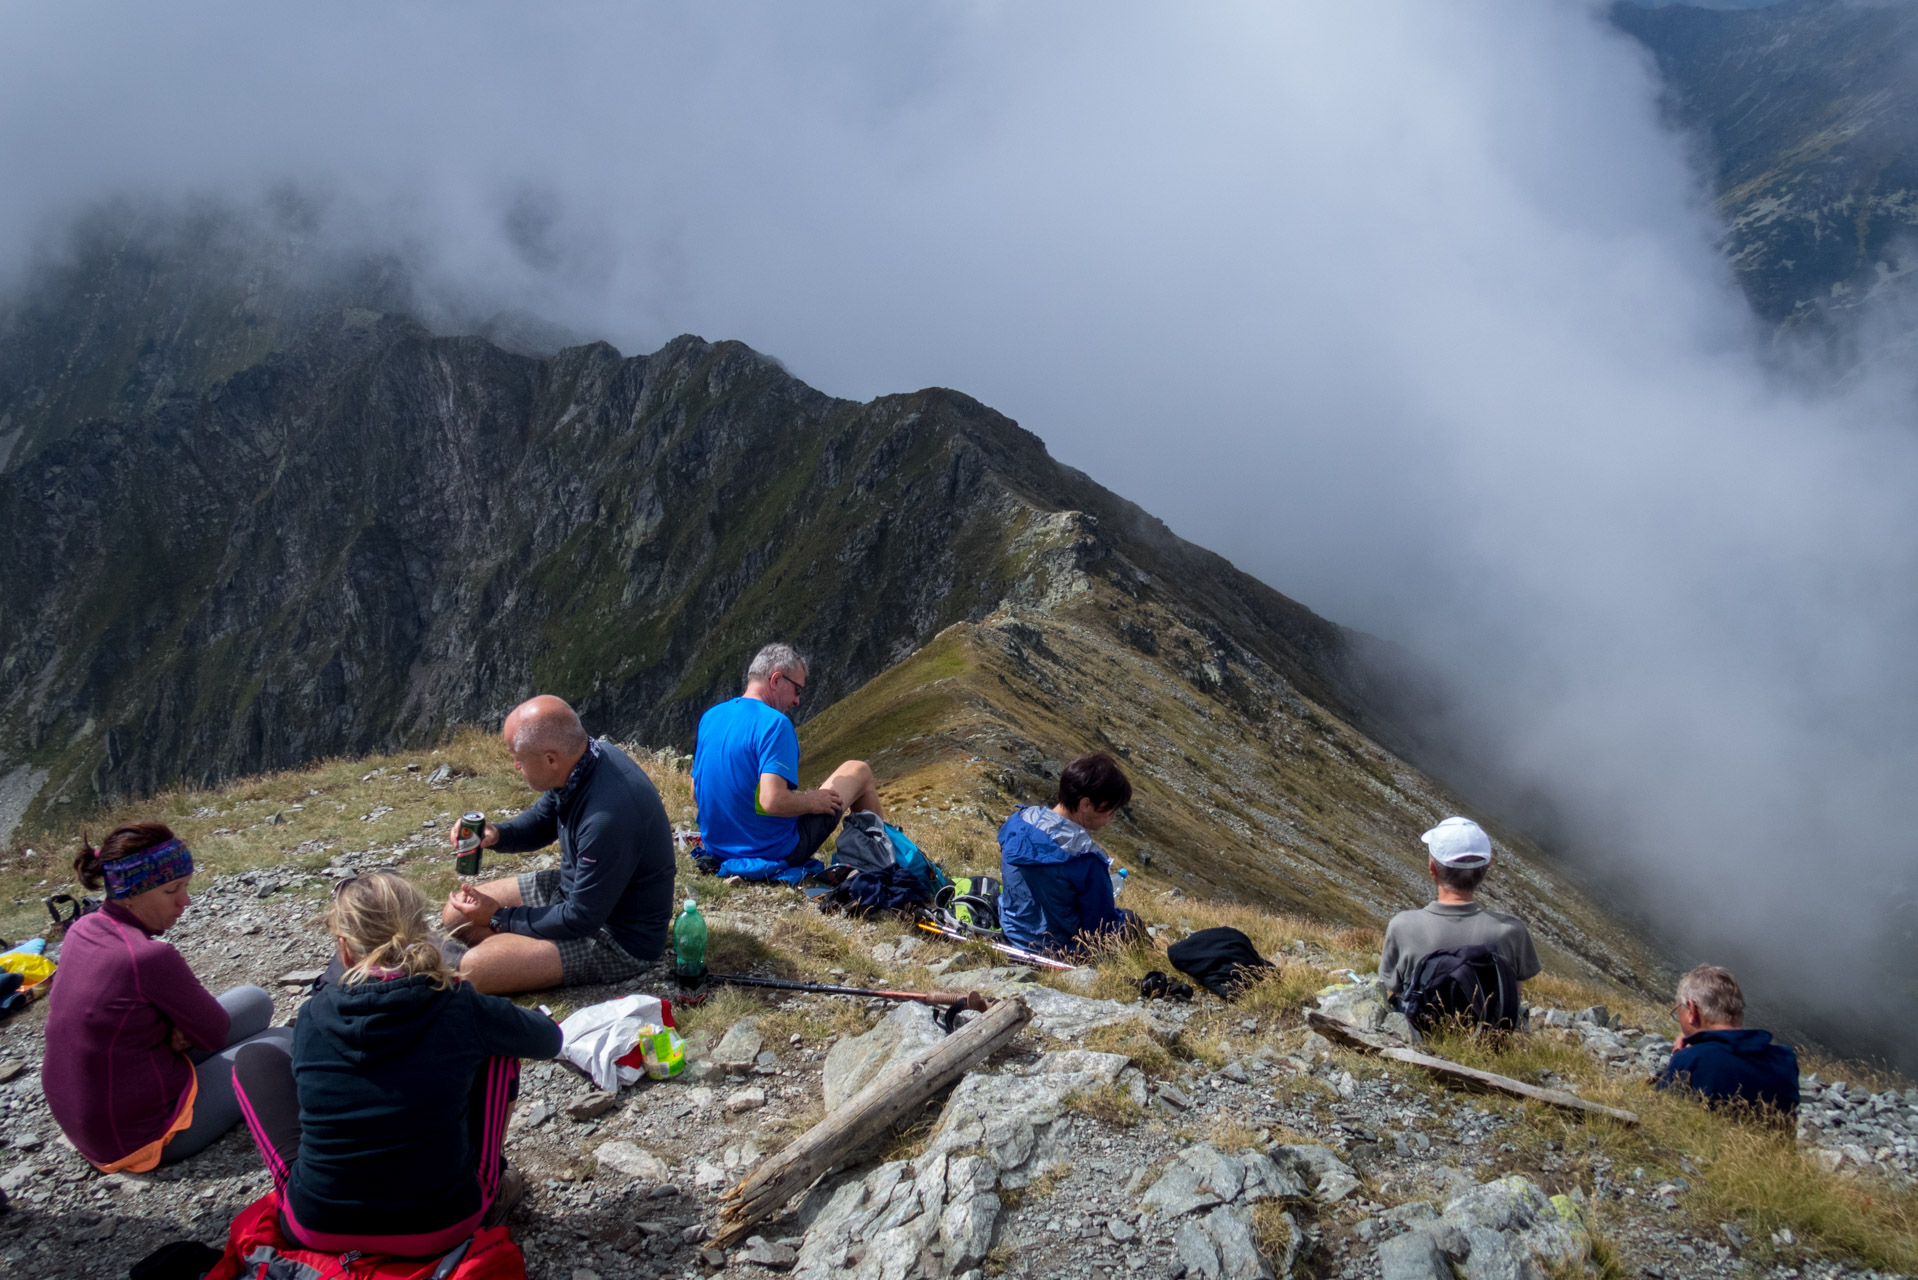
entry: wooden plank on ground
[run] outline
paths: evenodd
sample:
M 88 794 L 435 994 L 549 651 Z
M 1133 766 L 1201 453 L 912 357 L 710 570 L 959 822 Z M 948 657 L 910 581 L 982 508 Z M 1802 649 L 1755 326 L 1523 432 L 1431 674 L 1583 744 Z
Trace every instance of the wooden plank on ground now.
M 1306 1010 L 1307 1023 L 1333 1039 L 1357 1049 L 1421 1068 L 1436 1077 L 1468 1087 L 1492 1091 L 1564 1110 L 1596 1115 L 1633 1127 L 1640 1122 L 1635 1113 L 1586 1100 L 1568 1092 L 1531 1085 L 1515 1079 L 1469 1067 L 1406 1047 L 1393 1038 L 1364 1032 L 1317 1010 Z
M 1032 1012 L 1022 999 L 1015 996 L 994 1001 L 987 1011 L 915 1056 L 887 1067 L 864 1089 L 721 1196 L 720 1226 L 708 1247 L 725 1248 L 745 1238 L 754 1224 L 773 1213 L 838 1161 L 920 1107 L 959 1076 L 1004 1045 L 1031 1020 Z

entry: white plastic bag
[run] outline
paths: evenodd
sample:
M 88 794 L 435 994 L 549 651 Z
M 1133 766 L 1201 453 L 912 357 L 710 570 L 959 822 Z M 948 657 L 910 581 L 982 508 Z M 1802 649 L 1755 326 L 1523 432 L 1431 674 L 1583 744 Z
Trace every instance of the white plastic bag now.
M 638 1080 L 645 1073 L 641 1067 L 619 1065 L 617 1060 L 632 1052 L 640 1040 L 642 1029 L 650 1024 L 656 1027 L 669 1024 L 670 1018 L 665 1003 L 653 996 L 634 994 L 586 1007 L 571 1014 L 560 1025 L 563 1036 L 562 1057 L 585 1070 L 598 1088 L 610 1092 Z

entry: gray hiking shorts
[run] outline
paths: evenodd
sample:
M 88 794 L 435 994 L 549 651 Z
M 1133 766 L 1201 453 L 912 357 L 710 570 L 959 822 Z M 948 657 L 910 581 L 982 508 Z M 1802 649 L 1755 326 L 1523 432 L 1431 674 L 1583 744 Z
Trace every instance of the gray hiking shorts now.
M 647 962 L 636 959 L 618 945 L 604 926 L 594 935 L 554 942 L 561 958 L 563 986 L 592 985 L 628 982 L 660 969 L 657 961 Z M 536 908 L 551 906 L 559 900 L 560 871 L 552 869 L 518 874 L 516 881 L 523 905 Z

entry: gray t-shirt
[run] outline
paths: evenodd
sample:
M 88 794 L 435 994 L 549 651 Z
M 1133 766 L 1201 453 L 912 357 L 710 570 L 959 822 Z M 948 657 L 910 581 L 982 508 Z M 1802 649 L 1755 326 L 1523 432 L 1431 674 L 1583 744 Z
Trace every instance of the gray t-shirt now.
M 1379 971 L 1389 989 L 1397 993 L 1407 988 L 1419 963 L 1435 950 L 1472 945 L 1486 945 L 1496 948 L 1509 959 L 1520 982 L 1536 975 L 1542 970 L 1527 926 L 1517 916 L 1486 910 L 1478 904 L 1442 904 L 1434 901 L 1421 909 L 1397 913 L 1386 930 Z

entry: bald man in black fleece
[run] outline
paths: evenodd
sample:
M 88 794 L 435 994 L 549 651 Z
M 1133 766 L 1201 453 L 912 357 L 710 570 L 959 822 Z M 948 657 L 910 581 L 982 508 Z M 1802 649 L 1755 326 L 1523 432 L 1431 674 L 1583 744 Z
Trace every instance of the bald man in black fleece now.
M 627 982 L 653 968 L 663 950 L 672 913 L 675 870 L 670 824 L 654 786 L 630 757 L 609 742 L 589 739 L 572 709 L 559 698 L 543 695 L 523 703 L 507 716 L 502 732 L 521 776 L 544 793 L 532 807 L 503 824 L 486 824 L 481 845 L 505 852 L 528 852 L 560 841 L 561 867 L 455 890 L 442 913 L 445 927 L 470 948 L 460 960 L 461 975 L 482 992 L 500 994 L 579 984 Z

